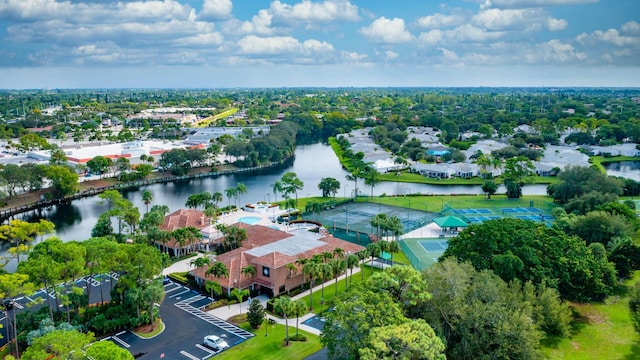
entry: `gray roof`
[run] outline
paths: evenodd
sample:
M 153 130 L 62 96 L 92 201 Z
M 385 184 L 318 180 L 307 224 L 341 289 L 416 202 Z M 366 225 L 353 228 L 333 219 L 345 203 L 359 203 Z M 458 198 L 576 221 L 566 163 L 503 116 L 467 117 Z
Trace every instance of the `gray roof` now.
M 321 235 L 305 230 L 300 231 L 294 231 L 294 236 L 290 237 L 265 245 L 246 251 L 246 254 L 259 257 L 276 252 L 291 256 L 296 256 L 305 252 L 321 246 L 326 245 L 326 243 L 318 239 L 322 236 Z

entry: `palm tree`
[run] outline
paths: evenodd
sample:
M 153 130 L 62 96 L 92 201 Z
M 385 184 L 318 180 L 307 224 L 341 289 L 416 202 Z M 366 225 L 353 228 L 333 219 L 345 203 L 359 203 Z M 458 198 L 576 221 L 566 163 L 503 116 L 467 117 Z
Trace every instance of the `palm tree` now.
M 289 263 L 285 265 L 285 267 L 288 271 L 288 275 L 287 280 L 291 279 L 297 272 L 298 268 L 294 263 Z M 290 292 L 290 287 L 288 283 L 287 285 L 287 294 L 291 293 Z
M 211 275 L 216 278 L 226 278 L 230 275 L 228 269 L 224 263 L 216 261 L 215 263 L 206 270 L 205 275 Z
M 224 191 L 226 196 L 228 199 L 228 204 L 230 210 L 231 208 L 231 198 L 233 198 L 237 196 L 237 189 L 232 187 L 233 188 L 229 188 Z
M 148 214 L 149 210 L 149 206 L 153 199 L 153 195 L 150 191 L 146 190 L 144 190 L 142 194 L 142 199 L 146 207 L 146 211 Z
M 371 256 L 371 260 L 370 271 L 371 269 L 370 275 L 372 275 L 373 269 L 373 262 L 375 257 L 379 255 L 380 251 L 380 244 L 376 243 L 372 243 L 368 245 L 367 245 L 366 249 L 370 256 Z
M 219 282 L 207 280 L 205 284 L 205 289 L 210 292 L 211 298 L 213 299 L 214 292 L 217 295 L 221 295 L 222 291 L 222 288 L 220 283 Z
M 299 268 L 304 270 L 304 267 L 310 260 L 306 258 L 298 258 L 295 262 L 295 263 Z M 306 282 L 306 275 L 304 271 L 302 272 L 303 276 L 303 284 L 307 283 Z
M 388 220 L 386 214 L 382 213 L 378 213 L 380 214 L 376 214 L 371 220 L 371 223 L 372 227 L 376 228 L 376 238 L 379 239 L 380 237 L 380 233 L 381 227 L 382 227 L 386 224 Z
M 362 175 L 364 179 L 364 183 L 369 186 L 371 187 L 371 198 L 373 198 L 373 193 L 374 187 L 378 185 L 381 181 L 380 177 L 380 173 L 374 168 L 370 166 L 363 172 L 363 174 Z
M 298 300 L 294 302 L 293 301 L 292 312 L 296 317 L 296 337 L 298 336 L 299 332 L 299 317 L 306 314 L 308 311 L 306 304 L 303 300 Z
M 305 212 L 308 213 L 318 214 L 320 213 L 322 209 L 322 205 L 320 202 L 312 201 L 305 204 Z M 315 216 L 313 218 L 315 221 Z
M 272 190 L 274 194 L 274 200 L 276 203 L 278 202 L 277 197 L 278 193 L 282 193 L 283 191 L 283 187 L 281 182 L 280 181 L 276 181 L 272 186 Z
M 399 240 L 399 236 L 402 234 L 404 229 L 401 220 L 396 216 L 392 216 L 388 218 L 388 220 L 385 224 L 387 228 L 387 229 L 391 231 L 395 237 L 396 241 Z
M 250 294 L 249 290 L 245 289 L 239 290 L 241 289 L 235 288 L 230 292 L 230 296 L 235 297 L 238 302 L 240 306 L 240 314 L 242 314 L 242 299 Z
M 190 266 L 192 266 L 196 268 L 197 269 L 201 267 L 203 267 L 210 264 L 210 262 L 209 258 L 205 257 L 197 257 L 199 258 L 192 259 L 190 262 Z
M 214 202 L 214 205 L 216 209 L 218 208 L 218 204 L 223 201 L 223 194 L 219 192 L 216 192 L 212 194 L 212 196 L 211 201 Z
M 333 253 L 332 253 L 328 251 L 325 251 L 320 254 L 322 257 L 324 263 L 328 262 L 329 260 L 333 258 Z
M 387 245 L 387 253 L 388 251 L 391 255 L 391 261 L 393 265 L 393 255 L 394 253 L 398 253 L 400 251 L 400 247 L 398 243 L 398 241 L 389 241 Z
M 310 261 L 305 264 L 304 263 L 303 272 L 308 278 L 310 282 L 310 301 L 309 310 L 313 312 L 313 292 L 314 280 L 316 279 L 319 272 L 319 264 L 312 261 Z
M 350 277 L 348 282 L 347 283 L 348 286 L 350 282 L 351 284 L 352 282 L 353 267 L 359 266 L 358 265 L 360 258 L 355 254 L 349 254 L 346 259 L 346 266 L 350 271 Z
M 248 191 L 248 189 L 246 185 L 242 183 L 238 183 L 236 186 L 236 192 L 234 198 L 235 196 L 236 204 L 236 209 L 237 207 L 237 201 L 239 196 L 247 193 Z
M 275 300 L 274 305 L 274 312 L 283 316 L 285 320 L 286 338 L 285 336 L 286 346 L 290 345 L 289 344 L 288 327 L 288 318 L 293 312 L 293 303 L 290 297 L 283 296 L 285 297 L 280 297 Z
M 257 271 L 255 267 L 251 265 L 247 265 L 247 266 L 242 268 L 241 271 L 244 277 L 249 278 L 250 278 L 256 275 Z
M 343 258 L 344 256 L 344 249 L 340 248 L 341 247 L 336 247 L 333 251 L 333 256 L 339 258 Z
M 328 263 L 321 263 L 318 267 L 319 276 L 320 276 L 322 280 L 321 287 L 321 299 L 320 303 L 324 305 L 324 288 L 325 282 L 327 278 L 331 278 L 333 275 L 333 267 Z
M 338 278 L 342 271 L 342 270 L 345 266 L 345 262 L 338 258 L 339 259 L 334 259 L 328 264 L 330 265 L 332 269 L 332 273 L 335 281 L 335 294 L 333 295 L 337 296 L 338 288 Z

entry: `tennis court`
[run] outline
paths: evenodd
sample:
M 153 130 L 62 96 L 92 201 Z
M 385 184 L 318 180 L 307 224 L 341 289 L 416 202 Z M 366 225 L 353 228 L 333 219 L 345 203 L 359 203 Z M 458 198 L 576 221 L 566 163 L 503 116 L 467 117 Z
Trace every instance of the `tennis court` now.
M 372 203 L 350 203 L 338 206 L 333 209 L 325 210 L 317 215 L 317 219 L 326 227 L 332 229 L 347 229 L 348 227 L 349 232 L 356 231 L 367 234 L 375 233 L 376 229 L 371 224 L 371 220 L 378 214 L 384 214 L 388 217 L 395 216 L 399 218 L 403 226 L 404 233 L 414 230 L 430 223 L 436 215 L 423 211 Z
M 452 209 L 452 213 L 458 215 L 464 215 L 483 214 L 490 214 L 493 212 L 489 209 L 483 208 L 475 209 L 471 208 L 468 208 L 464 209 Z
M 467 222 L 472 223 L 478 223 L 486 221 L 498 219 L 502 218 L 502 216 L 492 215 L 490 216 L 466 216 L 466 218 Z
M 399 242 L 401 248 L 411 263 L 413 267 L 419 270 L 423 270 L 437 262 L 440 257 L 446 249 L 448 245 L 447 241 L 440 238 L 424 238 L 420 239 L 405 239 Z
M 543 213 L 543 211 L 537 208 L 533 207 L 523 208 L 525 207 L 515 207 L 513 208 L 503 208 L 502 211 L 503 213 L 508 214 L 518 213 L 522 213 L 526 214 L 527 213 L 531 213 L 538 214 Z

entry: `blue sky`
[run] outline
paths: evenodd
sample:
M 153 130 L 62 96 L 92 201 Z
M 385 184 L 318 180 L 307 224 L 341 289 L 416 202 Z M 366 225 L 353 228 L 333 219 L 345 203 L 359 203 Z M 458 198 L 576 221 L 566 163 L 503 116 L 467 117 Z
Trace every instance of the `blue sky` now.
M 640 0 L 453 0 L 441 2 L 422 0 L 154 0 L 0 0 L 0 88 L 120 88 L 124 87 L 205 88 L 306 86 L 424 86 L 428 87 L 451 86 L 640 86 Z

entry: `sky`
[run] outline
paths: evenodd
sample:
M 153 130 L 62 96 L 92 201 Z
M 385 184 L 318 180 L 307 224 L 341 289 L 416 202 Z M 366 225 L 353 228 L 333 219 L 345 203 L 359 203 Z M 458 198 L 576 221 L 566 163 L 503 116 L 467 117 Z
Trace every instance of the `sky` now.
M 640 0 L 347 0 L 35 0 L 0 0 L 0 89 L 81 88 L 191 88 L 336 87 L 488 87 L 498 86 L 573 87 L 640 87 Z

